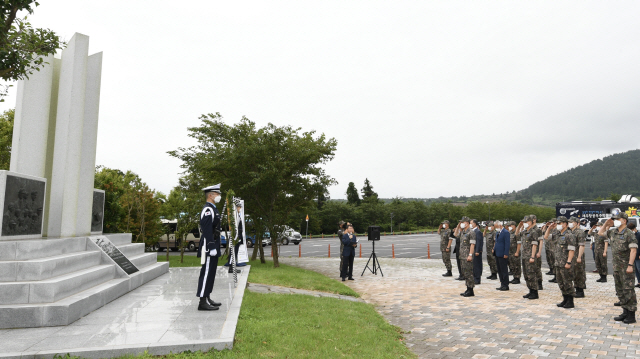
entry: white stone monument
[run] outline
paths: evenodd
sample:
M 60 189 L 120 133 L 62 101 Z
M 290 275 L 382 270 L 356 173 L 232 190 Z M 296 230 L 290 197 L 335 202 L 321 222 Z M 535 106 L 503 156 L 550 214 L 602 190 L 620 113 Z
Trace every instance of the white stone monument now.
M 76 33 L 58 58 L 49 55 L 45 60 L 48 64 L 25 80 L 19 82 L 15 118 L 10 171 L 0 171 L 0 328 L 10 328 L 66 325 L 156 277 L 168 271 L 168 263 L 157 263 L 156 253 L 145 253 L 145 243 L 131 243 L 131 234 L 102 235 L 105 192 L 93 188 L 94 180 L 102 62 L 102 52 L 88 56 L 89 36 Z

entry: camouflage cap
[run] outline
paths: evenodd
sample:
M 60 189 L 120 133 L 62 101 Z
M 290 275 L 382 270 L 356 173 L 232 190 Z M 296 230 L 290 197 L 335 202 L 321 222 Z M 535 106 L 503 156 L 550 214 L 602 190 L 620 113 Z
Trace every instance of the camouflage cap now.
M 559 222 L 568 222 L 568 219 L 564 216 L 560 216 L 558 217 L 557 217 L 556 221 Z
M 528 216 L 530 217 L 529 218 L 533 221 L 537 221 L 537 216 L 533 214 Z
M 449 224 L 451 223 L 447 220 L 445 220 L 440 223 L 442 224 Z
M 552 218 L 547 222 L 556 222 L 556 218 Z
M 516 224 L 516 222 L 515 221 L 511 221 L 510 220 L 509 225 L 515 226 Z
M 619 213 L 612 216 L 611 218 L 614 219 L 619 219 L 623 218 L 627 220 L 628 220 L 628 216 L 627 213 L 623 212 L 619 212 Z
M 570 222 L 574 222 L 578 223 L 579 221 L 579 219 L 577 217 L 573 216 L 572 215 L 569 219 Z
M 463 216 L 461 220 L 459 221 L 462 222 L 470 222 L 470 218 L 466 216 Z
M 492 221 L 488 221 L 490 222 L 487 222 L 486 226 L 489 227 L 490 227 L 494 226 L 494 222 Z
M 522 220 L 522 222 L 527 222 L 531 221 L 531 218 L 529 216 L 525 216 Z

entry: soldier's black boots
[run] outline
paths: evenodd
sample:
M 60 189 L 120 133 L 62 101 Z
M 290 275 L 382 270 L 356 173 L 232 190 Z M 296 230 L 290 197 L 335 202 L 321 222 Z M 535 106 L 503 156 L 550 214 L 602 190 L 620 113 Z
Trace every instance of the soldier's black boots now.
M 583 298 L 585 297 L 584 290 L 585 289 L 580 288 L 576 288 L 576 293 L 575 297 L 578 298 Z
M 446 273 L 441 276 L 445 277 L 450 277 L 452 276 L 452 272 L 450 270 L 446 272 Z
M 539 281 L 538 284 L 538 288 L 539 286 L 538 290 L 543 290 L 542 281 Z
M 563 308 L 567 309 L 574 308 L 574 297 L 570 295 L 567 296 L 567 301 L 563 307 Z
M 457 279 L 456 277 L 456 280 L 465 280 L 465 278 L 461 276 L 460 275 Z
M 538 291 L 536 290 L 532 290 L 528 298 L 528 299 L 532 300 L 537 299 L 539 299 Z
M 563 295 L 563 300 L 562 302 L 557 304 L 557 307 L 564 307 L 564 306 L 566 303 L 568 299 L 567 300 L 568 296 L 567 295 Z
M 462 297 L 470 297 L 474 296 L 474 293 L 473 288 L 467 287 L 467 291 L 466 291 L 460 295 L 464 296 Z
M 557 283 L 557 280 L 555 276 L 550 280 L 548 281 L 552 283 Z
M 222 304 L 214 301 L 209 297 L 207 297 L 207 301 L 209 305 L 216 307 L 222 306 L 220 305 Z
M 209 311 L 217 310 L 220 308 L 215 306 L 210 305 L 207 301 L 207 298 L 203 297 L 201 297 L 199 303 L 198 310 Z
M 495 280 L 497 280 L 497 275 L 496 273 L 492 273 L 490 276 L 486 277 L 486 279 Z
M 554 273 L 553 269 L 550 269 L 549 272 L 545 273 L 547 275 L 554 275 Z
M 512 284 L 520 284 L 520 280 L 519 278 L 515 278 L 511 281 L 509 282 Z
M 607 276 L 605 275 L 600 275 L 600 279 L 596 280 L 596 282 L 600 282 L 602 283 L 607 282 Z
M 625 320 L 626 317 L 627 319 L 628 312 L 629 314 L 628 310 L 623 308 L 623 312 L 622 314 L 618 316 L 613 318 L 615 322 L 616 321 L 621 321 Z
M 621 306 L 621 302 L 619 301 L 617 302 L 616 303 L 615 301 L 614 306 Z
M 627 315 L 623 322 L 627 324 L 636 323 L 635 312 L 636 311 L 627 311 Z
M 528 299 L 532 294 L 532 290 L 530 289 L 529 288 L 529 293 L 523 296 L 523 298 Z

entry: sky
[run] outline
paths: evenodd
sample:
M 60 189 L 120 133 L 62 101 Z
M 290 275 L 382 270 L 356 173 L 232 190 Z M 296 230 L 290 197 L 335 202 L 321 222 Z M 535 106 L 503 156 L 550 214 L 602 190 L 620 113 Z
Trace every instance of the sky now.
M 90 53 L 104 52 L 97 154 L 96 164 L 136 172 L 152 188 L 167 193 L 176 185 L 181 172 L 180 161 L 168 156 L 167 151 L 196 144 L 188 136 L 188 127 L 200 125 L 199 115 L 218 112 L 232 125 L 244 115 L 261 127 L 268 123 L 298 127 L 338 139 L 336 157 L 323 167 L 339 184 L 329 189 L 331 198 L 344 198 L 349 181 L 360 188 L 367 177 L 380 197 L 418 198 L 500 193 L 522 189 L 549 176 L 608 155 L 639 148 L 640 100 L 640 27 L 638 21 L 640 2 L 632 1 L 332 1 L 118 1 L 57 0 L 41 2 L 30 19 L 32 26 L 50 28 L 67 41 L 77 32 L 90 36 Z M 15 86 L 0 107 L 0 111 L 15 107 Z

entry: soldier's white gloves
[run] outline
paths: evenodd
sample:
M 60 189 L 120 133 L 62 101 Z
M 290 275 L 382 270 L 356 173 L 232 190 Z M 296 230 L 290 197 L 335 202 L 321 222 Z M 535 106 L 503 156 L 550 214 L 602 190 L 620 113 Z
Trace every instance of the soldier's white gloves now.
M 210 256 L 215 256 L 217 254 L 217 250 L 216 249 L 212 249 L 209 253 Z

